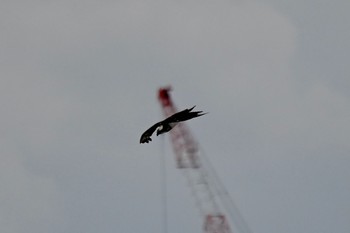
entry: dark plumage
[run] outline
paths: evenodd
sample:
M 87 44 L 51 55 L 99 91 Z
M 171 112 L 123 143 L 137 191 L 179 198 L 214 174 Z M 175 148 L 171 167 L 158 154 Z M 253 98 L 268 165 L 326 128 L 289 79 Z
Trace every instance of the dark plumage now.
M 149 143 L 149 141 L 152 141 L 151 137 L 155 130 L 157 130 L 157 136 L 160 134 L 165 133 L 169 131 L 177 124 L 182 121 L 184 121 L 197 117 L 198 117 L 203 115 L 207 113 L 202 113 L 202 111 L 190 112 L 194 109 L 195 105 L 194 107 L 178 112 L 169 117 L 164 120 L 157 123 L 152 126 L 143 133 L 140 139 L 140 143 Z

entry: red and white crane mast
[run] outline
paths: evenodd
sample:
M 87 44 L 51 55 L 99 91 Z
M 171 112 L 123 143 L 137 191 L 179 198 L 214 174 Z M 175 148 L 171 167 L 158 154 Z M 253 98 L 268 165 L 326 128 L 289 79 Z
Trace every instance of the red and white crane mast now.
M 200 212 L 204 219 L 203 230 L 206 233 L 231 233 L 231 229 L 223 210 L 216 199 L 221 197 L 217 192 L 214 182 L 211 178 L 208 170 L 204 165 L 204 161 L 201 159 L 198 144 L 192 135 L 188 127 L 184 123 L 180 123 L 170 131 L 171 142 L 174 150 L 177 167 L 182 170 L 188 182 L 196 202 L 196 206 L 199 208 Z M 167 117 L 177 112 L 177 110 L 171 99 L 170 94 L 169 96 L 170 87 L 160 88 L 158 94 L 158 98 L 161 104 L 164 115 Z

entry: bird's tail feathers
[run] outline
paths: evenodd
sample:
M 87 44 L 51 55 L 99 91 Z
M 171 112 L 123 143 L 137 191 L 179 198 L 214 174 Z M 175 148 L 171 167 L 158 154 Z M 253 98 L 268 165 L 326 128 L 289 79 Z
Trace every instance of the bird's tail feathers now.
M 191 117 L 192 118 L 201 116 L 206 114 L 209 112 L 203 113 L 203 111 L 197 111 L 195 112 L 191 112 L 189 113 Z
M 198 116 L 200 116 L 208 114 L 210 112 L 205 112 L 204 114 L 201 110 L 198 114 Z
M 188 109 L 189 113 L 190 112 L 197 106 L 195 104 L 192 108 Z

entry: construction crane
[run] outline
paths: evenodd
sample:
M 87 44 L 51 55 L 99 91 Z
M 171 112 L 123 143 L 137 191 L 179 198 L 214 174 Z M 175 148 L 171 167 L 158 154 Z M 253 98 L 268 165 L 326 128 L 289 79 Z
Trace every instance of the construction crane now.
M 231 233 L 234 228 L 234 232 L 247 233 L 252 233 L 249 229 L 232 201 L 226 190 L 220 181 L 209 161 L 201 152 L 199 145 L 191 133 L 191 132 L 184 122 L 180 123 L 169 132 L 172 145 L 176 160 L 177 168 L 181 170 L 186 178 L 200 213 L 204 220 L 203 225 L 203 231 L 206 233 Z M 169 93 L 171 87 L 159 88 L 158 96 L 163 112 L 164 116 L 167 117 L 177 112 L 177 109 L 173 102 Z M 227 216 L 230 215 L 230 221 Z

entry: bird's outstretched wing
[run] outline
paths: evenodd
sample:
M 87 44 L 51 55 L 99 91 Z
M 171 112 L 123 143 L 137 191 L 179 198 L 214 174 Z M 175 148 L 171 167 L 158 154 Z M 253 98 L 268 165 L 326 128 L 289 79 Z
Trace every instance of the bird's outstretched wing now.
M 155 124 L 148 129 L 142 134 L 140 139 L 140 143 L 149 143 L 149 141 L 152 141 L 151 137 L 154 132 L 161 124 L 161 122 L 159 122 Z
M 164 120 L 164 122 L 168 123 L 177 122 L 185 121 L 193 118 L 201 116 L 207 113 L 202 113 L 202 111 L 191 112 L 195 107 L 194 105 L 192 108 L 188 109 L 186 109 L 177 113 L 176 113 Z

